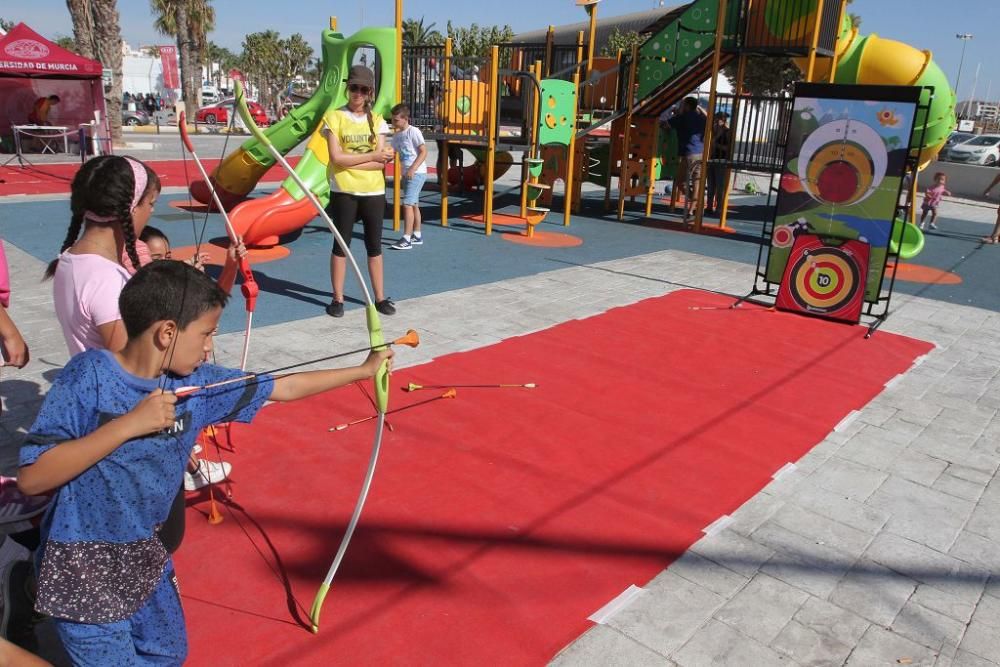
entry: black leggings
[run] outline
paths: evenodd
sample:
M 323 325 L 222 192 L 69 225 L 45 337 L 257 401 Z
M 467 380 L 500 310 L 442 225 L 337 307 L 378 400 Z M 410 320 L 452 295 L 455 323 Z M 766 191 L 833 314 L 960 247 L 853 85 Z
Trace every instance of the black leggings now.
M 351 242 L 354 223 L 359 219 L 363 222 L 364 240 L 368 257 L 376 257 L 382 255 L 382 232 L 386 198 L 384 194 L 368 196 L 362 196 L 332 192 L 326 211 L 349 247 Z M 335 239 L 333 247 L 333 254 L 339 257 L 346 257 L 345 251 Z

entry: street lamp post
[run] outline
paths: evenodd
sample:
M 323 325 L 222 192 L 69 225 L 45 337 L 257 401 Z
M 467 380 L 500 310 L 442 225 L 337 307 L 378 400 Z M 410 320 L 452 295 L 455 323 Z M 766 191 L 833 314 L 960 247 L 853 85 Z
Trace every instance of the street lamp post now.
M 968 40 L 973 39 L 973 34 L 969 33 L 961 33 L 956 34 L 956 38 L 962 41 L 962 49 L 958 71 L 956 78 L 955 89 L 956 99 L 959 94 L 959 89 L 962 67 L 964 60 L 965 53 Z

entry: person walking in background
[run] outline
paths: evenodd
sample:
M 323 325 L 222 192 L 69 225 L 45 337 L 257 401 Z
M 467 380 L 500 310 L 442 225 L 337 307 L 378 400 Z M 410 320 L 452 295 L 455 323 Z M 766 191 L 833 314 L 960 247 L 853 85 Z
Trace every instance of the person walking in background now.
M 721 162 L 729 160 L 731 147 L 731 133 L 728 124 L 728 114 L 724 112 L 718 112 L 715 116 L 710 157 L 712 161 L 708 166 L 707 179 L 707 207 L 705 211 L 706 215 L 713 215 L 721 211 L 723 198 L 729 186 L 728 171 L 728 166 Z
M 329 156 L 330 201 L 326 210 L 349 246 L 355 222 L 361 219 L 368 261 L 368 270 L 377 310 L 384 315 L 395 314 L 394 304 L 384 293 L 382 242 L 382 231 L 386 200 L 383 169 L 394 156 L 393 149 L 385 147 L 385 136 L 389 131 L 384 119 L 372 111 L 375 89 L 374 73 L 364 65 L 351 66 L 346 82 L 349 102 L 343 107 L 329 111 L 324 115 L 322 131 L 328 142 Z M 325 312 L 332 317 L 342 317 L 344 313 L 344 287 L 346 275 L 346 249 L 335 238 L 331 258 L 331 279 L 333 297 Z
M 982 242 L 990 244 L 995 244 L 1000 243 L 1000 207 L 997 208 L 997 217 L 992 232 L 987 236 L 982 238 Z M 1000 174 L 998 174 L 984 192 L 984 196 L 988 196 L 993 188 L 1000 184 Z
M 666 129 L 674 129 L 677 133 L 679 162 L 674 188 L 681 187 L 685 195 L 683 222 L 688 225 L 695 200 L 697 187 L 701 176 L 706 120 L 706 113 L 699 105 L 696 97 L 688 97 L 683 100 L 680 110 L 666 119 L 661 118 L 661 125 Z
M 396 131 L 392 138 L 392 147 L 400 156 L 404 171 L 403 176 L 403 187 L 402 204 L 404 212 L 404 233 L 401 239 L 391 247 L 398 250 L 407 250 L 422 243 L 421 225 L 422 221 L 419 206 L 420 192 L 427 177 L 426 159 L 428 151 L 421 130 L 409 124 L 410 110 L 405 104 L 399 104 L 392 108 L 392 123 Z

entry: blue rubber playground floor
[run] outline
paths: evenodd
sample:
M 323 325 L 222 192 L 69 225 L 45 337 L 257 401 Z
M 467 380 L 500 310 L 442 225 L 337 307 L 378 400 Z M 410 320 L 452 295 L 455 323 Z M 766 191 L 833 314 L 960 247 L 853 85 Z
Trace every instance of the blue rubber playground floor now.
M 482 212 L 481 200 L 452 196 L 449 207 L 450 227 L 441 227 L 437 192 L 423 192 L 424 245 L 408 251 L 395 251 L 388 248 L 398 237 L 386 220 L 384 235 L 386 294 L 398 302 L 435 293 L 670 249 L 747 264 L 746 291 L 752 287 L 762 219 L 770 213 L 762 197 L 734 196 L 736 214 L 730 221 L 735 233 L 722 236 L 698 235 L 663 228 L 663 221 L 677 221 L 677 216 L 654 213 L 654 219 L 643 221 L 641 201 L 627 207 L 625 222 L 617 222 L 613 213 L 605 213 L 598 193 L 585 198 L 582 215 L 573 216 L 570 227 L 563 227 L 558 197 L 548 220 L 538 227 L 546 232 L 571 234 L 584 241 L 579 246 L 562 248 L 529 246 L 503 240 L 501 232 L 520 230 L 496 226 L 493 236 L 486 237 L 483 226 L 460 219 L 462 215 Z M 297 233 L 283 239 L 291 255 L 281 259 L 252 265 L 261 291 L 254 319 L 258 326 L 324 315 L 323 307 L 330 301 L 329 258 L 332 236 L 318 218 Z M 938 232 L 929 232 L 925 252 L 908 262 L 958 275 L 961 284 L 942 284 L 896 281 L 896 295 L 912 294 L 952 303 L 1000 311 L 1000 292 L 996 284 L 1000 248 L 982 245 L 978 239 L 988 230 L 980 223 L 941 217 Z M 43 201 L 25 200 L 0 202 L 0 237 L 45 262 L 54 257 L 65 234 L 69 218 L 68 199 Z M 182 194 L 162 196 L 150 223 L 167 233 L 174 247 L 193 245 L 202 228 L 204 214 L 192 215 L 169 204 L 187 198 Z M 222 321 L 221 332 L 241 331 L 245 316 L 238 290 L 234 290 L 234 298 Z M 208 219 L 205 240 L 225 237 L 221 216 L 213 215 Z M 353 278 L 348 277 L 346 287 L 348 308 L 360 306 L 362 297 Z M 351 247 L 364 271 L 365 264 L 359 224 Z M 512 197 L 496 200 L 496 212 L 515 212 L 517 201 Z

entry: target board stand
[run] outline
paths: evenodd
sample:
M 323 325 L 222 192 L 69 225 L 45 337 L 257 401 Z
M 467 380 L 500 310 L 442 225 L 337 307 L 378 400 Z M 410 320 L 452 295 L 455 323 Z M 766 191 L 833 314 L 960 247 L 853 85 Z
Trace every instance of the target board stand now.
M 754 289 L 740 301 L 759 296 L 770 297 L 777 308 L 854 324 L 866 317 L 869 337 L 887 317 L 894 284 L 898 239 L 891 238 L 903 228 L 894 221 L 909 219 L 910 196 L 901 201 L 904 189 L 915 183 L 920 152 L 910 147 L 923 145 L 923 130 L 914 136 L 915 117 L 929 110 L 935 91 L 929 88 L 898 86 L 869 86 L 803 83 L 796 86 L 789 117 L 785 119 L 784 153 L 773 218 L 763 226 Z

